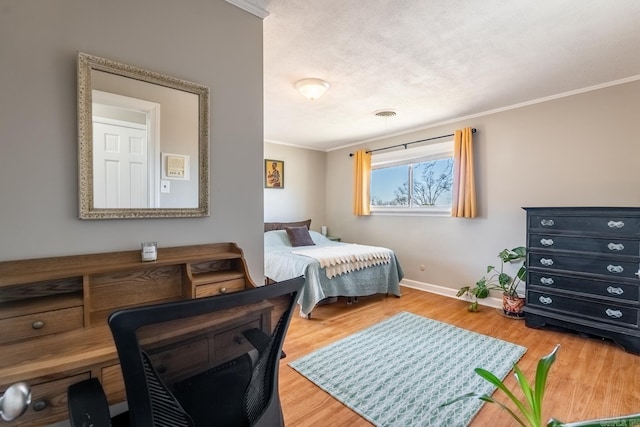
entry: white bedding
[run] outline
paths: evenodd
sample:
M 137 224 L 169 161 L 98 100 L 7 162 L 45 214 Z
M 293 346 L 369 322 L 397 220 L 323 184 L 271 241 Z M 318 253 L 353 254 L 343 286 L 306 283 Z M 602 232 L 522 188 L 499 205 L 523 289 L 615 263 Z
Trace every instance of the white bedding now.
M 314 258 L 320 263 L 320 267 L 325 269 L 326 275 L 330 279 L 336 276 L 376 265 L 385 264 L 389 263 L 392 252 L 390 249 L 365 245 L 351 244 L 337 245 L 310 247 L 306 249 L 293 250 L 292 253 Z
M 377 248 L 380 252 L 385 251 L 388 255 L 388 260 L 366 268 L 354 269 L 348 273 L 335 275 L 329 278 L 325 269 L 316 258 L 300 254 L 296 252 L 322 248 L 319 252 L 327 254 L 326 250 L 344 251 L 347 246 L 364 246 L 331 241 L 319 233 L 312 231 L 310 233 L 315 245 L 311 246 L 292 247 L 285 230 L 277 230 L 264 233 L 265 263 L 265 276 L 275 281 L 287 280 L 301 275 L 305 276 L 305 285 L 301 293 L 299 301 L 301 315 L 306 318 L 318 302 L 328 297 L 341 296 L 362 296 L 382 293 L 400 296 L 399 283 L 403 276 L 403 271 L 397 260 L 395 253 L 391 249 L 383 248 Z

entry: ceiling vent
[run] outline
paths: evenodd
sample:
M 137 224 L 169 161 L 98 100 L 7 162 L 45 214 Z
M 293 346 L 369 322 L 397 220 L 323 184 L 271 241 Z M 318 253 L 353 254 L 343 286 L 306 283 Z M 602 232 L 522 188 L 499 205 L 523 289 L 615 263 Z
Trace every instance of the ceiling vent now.
M 374 113 L 375 116 L 380 117 L 387 118 L 391 117 L 395 117 L 397 114 L 395 111 L 391 110 L 379 110 Z

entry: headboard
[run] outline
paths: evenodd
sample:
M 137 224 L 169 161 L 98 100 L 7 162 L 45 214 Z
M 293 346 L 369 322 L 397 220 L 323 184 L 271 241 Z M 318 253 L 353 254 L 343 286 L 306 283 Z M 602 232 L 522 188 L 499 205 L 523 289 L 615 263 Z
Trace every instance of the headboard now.
M 287 227 L 297 227 L 306 226 L 309 230 L 311 223 L 311 219 L 303 221 L 291 222 L 264 222 L 264 232 L 276 230 L 283 230 Z

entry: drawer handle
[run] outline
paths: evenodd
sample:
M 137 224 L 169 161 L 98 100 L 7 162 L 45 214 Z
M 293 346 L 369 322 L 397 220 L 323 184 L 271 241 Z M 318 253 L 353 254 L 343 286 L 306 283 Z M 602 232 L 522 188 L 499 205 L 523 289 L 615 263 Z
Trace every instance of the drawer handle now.
M 35 320 L 32 324 L 32 328 L 35 330 L 38 330 L 43 328 L 44 326 L 44 322 L 40 320 L 36 321 Z
M 44 410 L 48 405 L 46 400 L 43 400 L 42 399 L 35 401 L 33 404 L 33 410 L 37 412 Z
M 540 222 L 541 225 L 543 226 L 552 227 L 554 225 L 554 221 L 552 219 L 546 220 L 548 219 L 542 219 Z
M 543 277 L 541 278 L 540 279 L 540 283 L 542 283 L 544 285 L 552 285 L 554 284 L 554 280 L 551 278 Z
M 620 243 L 616 244 L 617 243 L 609 243 L 607 246 L 608 249 L 612 251 L 620 251 L 624 250 L 624 245 Z
M 619 229 L 623 228 L 625 224 L 624 223 L 623 221 L 609 221 L 607 224 L 609 228 L 614 228 Z
M 244 337 L 240 335 L 234 335 L 233 340 L 236 344 L 243 344 L 245 341 Z
M 608 309 L 605 311 L 607 315 L 608 316 L 612 318 L 617 318 L 615 319 L 622 317 L 622 313 L 620 310 L 616 310 Z
M 2 396 L 0 396 L 0 415 L 3 421 L 11 421 L 21 416 L 27 409 L 31 403 L 31 399 L 32 397 L 29 385 L 25 382 L 19 382 L 13 384 L 7 388 Z
M 548 297 L 541 296 L 540 295 L 539 300 L 542 304 L 548 305 L 552 303 L 553 302 L 552 298 Z
M 617 295 L 621 295 L 624 293 L 623 289 L 619 287 L 614 287 L 610 286 L 607 288 L 607 292 L 611 294 Z
M 544 246 L 552 246 L 554 243 L 553 239 L 546 239 L 542 238 L 540 241 L 540 243 Z
M 618 265 L 611 265 L 611 264 L 607 266 L 607 270 L 611 273 L 622 273 L 624 270 L 622 266 Z
M 550 266 L 554 264 L 553 260 L 551 259 L 541 258 L 540 261 L 541 264 L 545 266 Z
M 219 292 L 222 294 L 226 294 L 227 292 L 227 288 L 225 287 L 221 288 L 220 288 Z

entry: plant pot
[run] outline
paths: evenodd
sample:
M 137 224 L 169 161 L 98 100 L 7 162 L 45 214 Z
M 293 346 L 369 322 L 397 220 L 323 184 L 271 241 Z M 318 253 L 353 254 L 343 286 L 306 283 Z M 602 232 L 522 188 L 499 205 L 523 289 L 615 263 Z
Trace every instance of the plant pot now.
M 525 305 L 525 297 L 514 296 L 507 294 L 503 294 L 503 311 L 506 316 L 511 317 L 520 318 L 524 317 L 523 309 Z

